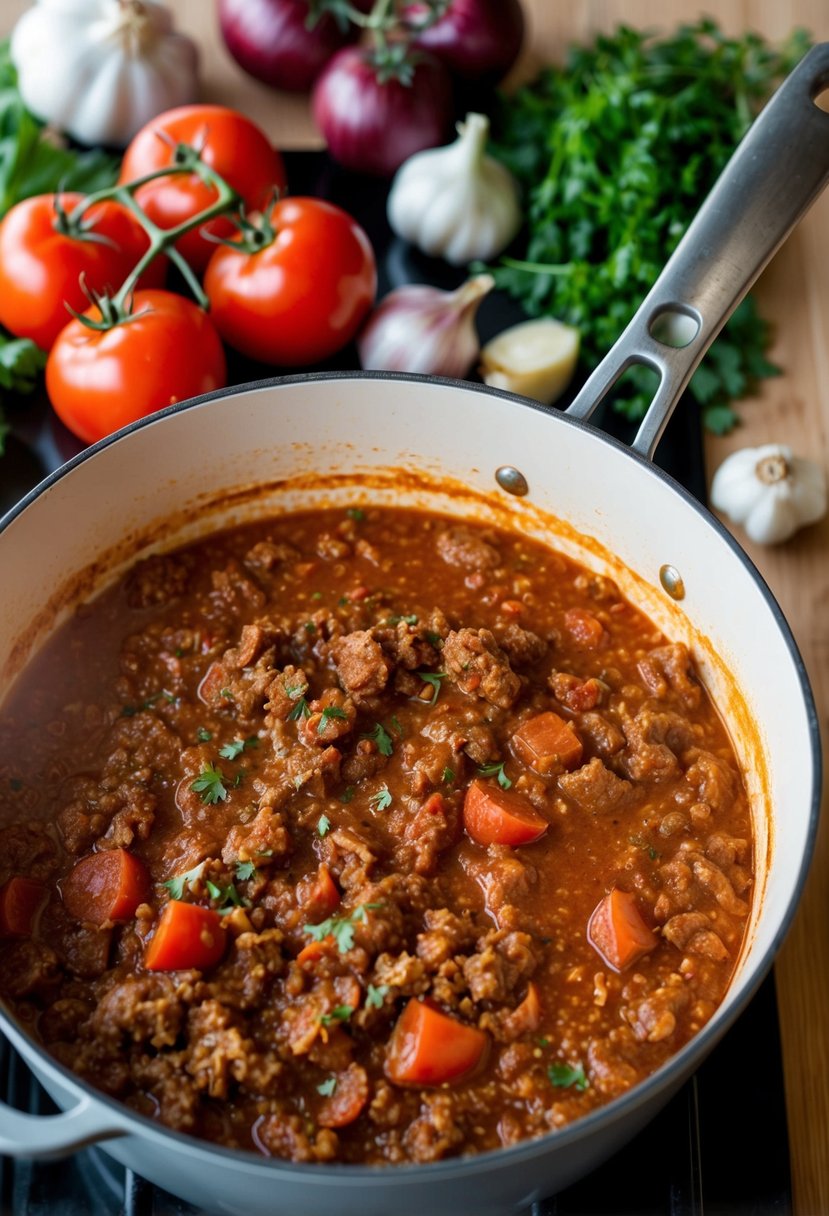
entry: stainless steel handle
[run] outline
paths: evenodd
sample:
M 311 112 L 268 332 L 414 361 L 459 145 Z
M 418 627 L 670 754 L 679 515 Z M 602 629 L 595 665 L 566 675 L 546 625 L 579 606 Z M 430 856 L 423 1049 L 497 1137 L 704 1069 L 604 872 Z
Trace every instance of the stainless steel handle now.
M 695 370 L 731 313 L 829 180 L 829 115 L 814 103 L 818 95 L 829 86 L 829 42 L 813 47 L 778 89 L 744 137 L 676 249 L 626 329 L 585 384 L 566 412 L 573 417 L 588 419 L 626 369 L 635 363 L 645 364 L 659 373 L 659 387 L 631 447 L 650 460 L 675 406 Z M 668 344 L 657 336 L 659 321 L 685 328 L 682 346 Z

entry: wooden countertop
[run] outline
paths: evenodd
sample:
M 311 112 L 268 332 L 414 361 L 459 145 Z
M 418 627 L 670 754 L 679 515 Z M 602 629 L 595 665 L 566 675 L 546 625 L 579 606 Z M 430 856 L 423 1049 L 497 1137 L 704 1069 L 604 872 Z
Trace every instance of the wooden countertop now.
M 775 339 L 770 357 L 783 369 L 783 376 L 765 382 L 759 396 L 740 405 L 741 427 L 727 438 L 707 441 L 707 460 L 711 472 L 733 448 L 780 441 L 829 467 L 829 199 L 827 191 L 766 272 L 757 290 L 762 312 L 774 325 Z M 796 1216 L 825 1216 L 829 1211 L 829 826 L 824 815 L 811 874 L 797 918 L 776 965 Z M 529 45 L 518 72 L 528 76 L 541 61 L 559 59 L 568 44 L 619 24 L 664 31 L 712 11 L 729 34 L 753 28 L 773 40 L 782 39 L 793 27 L 805 27 L 816 40 L 829 40 L 829 6 L 825 0 L 722 0 L 702 8 L 683 0 L 584 0 L 579 4 L 561 5 L 551 0 L 523 0 L 530 24 Z M 777 597 L 800 647 L 814 687 L 825 748 L 829 749 L 829 517 L 777 549 L 754 547 L 735 531 Z M 182 28 L 192 33 L 202 45 L 205 92 L 210 99 L 236 106 L 257 119 L 283 149 L 321 146 L 304 97 L 276 94 L 246 77 L 223 51 L 209 0 L 170 0 Z M 8 31 L 27 0 L 3 0 L 2 27 Z

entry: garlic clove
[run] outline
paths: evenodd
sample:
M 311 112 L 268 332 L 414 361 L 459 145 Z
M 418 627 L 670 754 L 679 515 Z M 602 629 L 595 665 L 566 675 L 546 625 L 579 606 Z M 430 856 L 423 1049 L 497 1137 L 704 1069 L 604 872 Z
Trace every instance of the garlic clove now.
M 816 522 L 827 513 L 827 484 L 824 470 L 812 461 L 794 455 L 790 447 L 776 443 L 736 451 L 725 459 L 715 473 L 711 486 L 710 499 L 712 506 L 732 522 L 743 526 L 749 539 L 759 544 L 777 544 L 789 539 L 800 527 Z
M 479 352 L 480 345 L 475 326 L 475 315 L 482 300 L 495 284 L 491 275 L 474 276 L 452 293 L 424 285 L 408 285 L 395 289 L 381 300 L 358 336 L 357 344 L 361 365 L 364 369 L 394 371 L 462 378 L 467 375 Z
M 579 355 L 580 335 L 577 329 L 550 318 L 541 318 L 518 324 L 502 332 L 485 345 L 481 353 L 480 374 L 485 383 L 537 400 L 545 404 L 552 404 L 568 386 L 573 376 Z

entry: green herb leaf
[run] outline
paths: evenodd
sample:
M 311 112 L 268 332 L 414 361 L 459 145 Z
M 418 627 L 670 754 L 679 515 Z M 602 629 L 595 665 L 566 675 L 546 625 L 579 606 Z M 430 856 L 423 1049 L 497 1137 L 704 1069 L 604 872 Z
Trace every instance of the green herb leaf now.
M 320 837 L 323 837 L 327 834 L 331 827 L 331 820 L 324 814 L 322 814 L 319 819 L 317 825 L 317 830 Z
M 213 737 L 212 732 L 204 728 L 200 728 L 197 732 L 196 739 L 200 742 L 207 742 L 211 741 Z
M 244 740 L 237 739 L 222 746 L 219 750 L 219 755 L 230 760 L 236 759 L 244 750 L 258 747 L 259 741 L 256 736 L 252 736 Z
M 393 740 L 381 723 L 377 722 L 373 730 L 360 736 L 360 738 L 374 740 L 381 755 L 390 756 L 393 751 Z
M 237 880 L 242 881 L 251 880 L 257 873 L 255 865 L 251 860 L 245 861 L 236 861 L 235 874 Z
M 346 1004 L 334 1008 L 330 1013 L 322 1015 L 320 1019 L 323 1025 L 330 1025 L 333 1023 L 346 1021 L 354 1011 L 354 1007 Z
M 170 893 L 171 898 L 177 900 L 182 900 L 185 892 L 185 888 L 202 876 L 206 863 L 203 861 L 183 874 L 175 876 L 162 884 Z
M 433 673 L 419 671 L 415 673 L 419 678 L 432 687 L 433 693 L 428 704 L 434 705 L 437 700 L 440 691 L 441 681 L 446 678 L 447 673 L 443 672 Z
M 200 794 L 202 801 L 207 804 L 214 804 L 228 799 L 228 792 L 224 782 L 224 775 L 219 768 L 211 764 L 207 766 L 191 784 L 191 789 Z
M 392 802 L 392 796 L 387 786 L 384 786 L 369 798 L 369 802 L 376 810 L 381 811 L 388 809 Z
M 332 1076 L 316 1086 L 318 1094 L 325 1097 L 332 1096 L 336 1090 L 337 1082 L 336 1077 Z
M 442 778 L 443 782 L 450 785 L 454 783 L 455 779 L 455 773 L 448 765 L 443 771 Z
M 503 761 L 502 763 L 479 767 L 477 772 L 482 776 L 497 776 L 497 780 L 500 787 L 505 790 L 510 789 L 513 783 L 507 776 L 505 772 L 505 765 Z
M 317 735 L 324 734 L 332 720 L 347 720 L 348 715 L 345 710 L 337 706 L 326 706 L 322 711 L 320 720 L 317 727 Z
M 381 1008 L 384 1002 L 384 999 L 389 990 L 388 985 L 375 986 L 369 982 L 367 989 L 365 1004 L 365 1008 Z
M 364 922 L 367 918 L 367 911 L 381 907 L 379 903 L 361 904 L 348 915 L 337 917 L 330 917 L 317 924 L 305 924 L 302 929 L 313 941 L 321 941 L 330 936 L 335 940 L 339 953 L 345 953 L 353 947 L 354 927 L 357 922 Z
M 352 801 L 355 793 L 355 788 L 352 786 L 347 786 L 342 792 L 339 797 L 339 801 L 343 804 L 346 805 Z
M 303 718 L 309 717 L 311 712 L 308 702 L 305 696 L 300 696 L 287 716 L 287 720 L 292 721 L 297 721 Z
M 549 1065 L 547 1071 L 549 1079 L 554 1087 L 573 1088 L 581 1092 L 588 1088 L 589 1083 L 581 1064 L 573 1066 L 566 1063 L 557 1061 Z
M 386 618 L 385 624 L 392 626 L 395 626 L 401 622 L 411 626 L 418 624 L 418 616 L 414 614 L 409 614 L 407 615 L 393 615 Z
M 346 514 L 349 519 L 356 522 L 361 522 L 365 520 L 365 512 L 362 508 L 356 507 L 351 507 L 346 510 Z

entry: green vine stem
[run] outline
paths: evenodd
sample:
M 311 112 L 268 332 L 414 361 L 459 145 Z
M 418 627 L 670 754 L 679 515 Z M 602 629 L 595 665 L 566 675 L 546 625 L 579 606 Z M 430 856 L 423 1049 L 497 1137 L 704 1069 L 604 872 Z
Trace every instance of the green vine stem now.
M 238 195 L 212 167 L 204 163 L 198 148 L 179 143 L 175 147 L 172 164 L 129 182 L 99 190 L 83 198 L 65 219 L 69 231 L 80 231 L 84 214 L 95 204 L 108 200 L 118 201 L 132 212 L 149 238 L 149 246 L 113 297 L 107 299 L 105 309 L 100 299 L 96 301 L 109 328 L 130 315 L 130 301 L 141 274 L 158 255 L 164 253 L 182 274 L 200 307 L 208 310 L 209 302 L 196 276 L 184 258 L 174 246 L 176 241 L 187 232 L 239 206 L 241 201 Z M 201 211 L 171 229 L 160 229 L 148 216 L 135 197 L 136 192 L 144 185 L 160 178 L 194 172 L 203 183 L 216 191 L 216 200 Z

